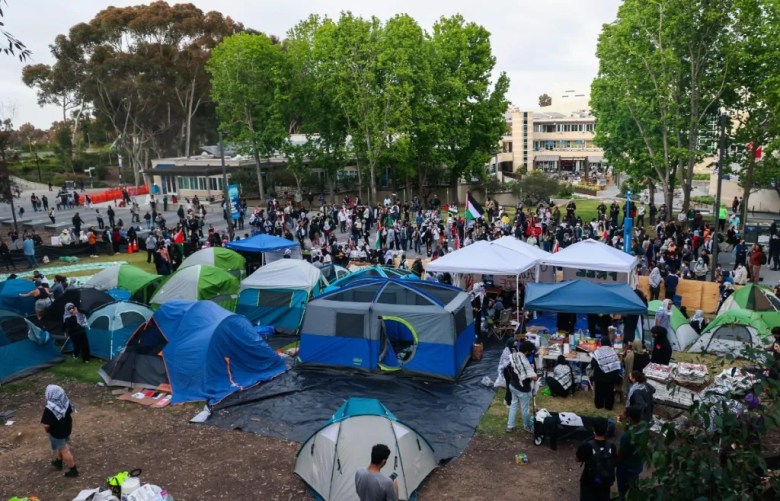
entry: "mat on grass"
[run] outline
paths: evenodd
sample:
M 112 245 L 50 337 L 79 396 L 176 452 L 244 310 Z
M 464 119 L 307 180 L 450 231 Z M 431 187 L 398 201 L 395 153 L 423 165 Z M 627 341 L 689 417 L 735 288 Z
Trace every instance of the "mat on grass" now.
M 237 429 L 261 435 L 301 442 L 320 429 L 348 397 L 366 397 L 378 399 L 403 422 L 417 431 L 432 444 L 437 461 L 444 463 L 456 457 L 465 450 L 480 420 L 494 398 L 495 390 L 480 383 L 485 375 L 495 380 L 502 344 L 494 343 L 485 350 L 481 361 L 469 363 L 457 382 L 452 382 L 391 374 L 368 375 L 352 371 L 329 369 L 313 369 L 296 366 L 286 373 L 260 386 L 231 395 L 214 408 L 211 417 L 205 424 L 230 429 Z

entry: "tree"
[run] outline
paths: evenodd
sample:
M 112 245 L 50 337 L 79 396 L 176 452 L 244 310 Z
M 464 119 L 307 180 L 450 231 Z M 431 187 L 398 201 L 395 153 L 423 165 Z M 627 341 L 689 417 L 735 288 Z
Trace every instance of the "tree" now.
M 14 55 L 18 52 L 18 59 L 23 62 L 31 57 L 31 53 L 22 42 L 13 35 L 4 29 L 4 22 L 0 20 L 0 36 L 6 39 L 7 45 L 3 47 L 0 45 L 0 52 L 1 52 L 7 55 Z M 6 0 L 0 0 L 0 18 L 4 18 L 4 13 L 2 9 L 3 3 L 7 4 Z
M 533 171 L 530 175 L 526 175 L 520 180 L 512 183 L 511 188 L 513 195 L 525 204 L 529 206 L 534 206 L 541 202 L 547 202 L 553 196 L 560 192 L 560 183 L 556 180 L 545 175 L 538 171 Z
M 264 189 L 261 171 L 261 157 L 267 158 L 281 149 L 288 135 L 283 112 L 290 95 L 286 91 L 286 81 L 288 60 L 280 44 L 266 35 L 242 33 L 227 38 L 213 50 L 207 69 L 212 78 L 212 98 L 216 102 L 221 129 L 228 134 L 231 140 L 239 150 L 251 152 L 255 159 L 259 194 L 260 198 L 264 198 Z
M 734 28 L 736 0 L 657 0 L 652 2 L 628 0 L 619 8 L 617 21 L 604 26 L 596 50 L 600 61 L 599 73 L 592 86 L 592 106 L 597 119 L 597 143 L 603 145 L 610 161 L 620 161 L 619 155 L 628 155 L 623 162 L 653 170 L 663 189 L 665 202 L 671 208 L 675 175 L 679 174 L 683 184 L 683 210 L 689 205 L 694 166 L 703 156 L 698 144 L 700 128 L 717 109 L 728 86 L 734 65 L 734 45 L 738 37 Z M 641 139 L 645 152 L 639 156 L 637 145 L 633 142 L 621 152 L 618 143 L 633 136 Z
M 547 107 L 552 105 L 552 98 L 547 94 L 545 93 L 539 96 L 539 98 L 538 103 L 540 107 Z

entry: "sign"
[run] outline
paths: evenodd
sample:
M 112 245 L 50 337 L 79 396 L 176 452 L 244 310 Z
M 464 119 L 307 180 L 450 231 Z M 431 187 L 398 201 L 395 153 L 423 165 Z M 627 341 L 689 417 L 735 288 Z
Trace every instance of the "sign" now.
M 632 242 L 633 224 L 633 220 L 630 216 L 623 219 L 624 231 L 624 247 L 623 249 L 625 253 L 630 254 L 632 253 Z
M 240 215 L 240 208 L 239 193 L 237 185 L 229 185 L 228 192 L 228 196 L 230 201 L 231 219 L 235 220 L 239 219 Z
M 592 282 L 601 283 L 628 283 L 628 278 L 627 273 L 580 269 L 572 268 L 563 268 L 563 280 L 569 280 L 586 279 Z

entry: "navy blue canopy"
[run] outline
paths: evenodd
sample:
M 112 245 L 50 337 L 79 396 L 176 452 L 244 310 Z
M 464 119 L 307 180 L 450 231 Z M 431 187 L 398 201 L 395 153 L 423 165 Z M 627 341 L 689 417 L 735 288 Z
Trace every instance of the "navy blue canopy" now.
M 585 280 L 574 280 L 557 283 L 528 283 L 526 287 L 525 308 L 529 310 L 554 312 L 559 313 L 595 314 L 646 314 L 647 307 L 641 300 L 630 286 L 626 284 L 600 284 Z
M 240 252 L 263 253 L 295 248 L 300 245 L 296 242 L 272 235 L 266 234 L 259 234 L 249 238 L 228 243 L 227 248 Z

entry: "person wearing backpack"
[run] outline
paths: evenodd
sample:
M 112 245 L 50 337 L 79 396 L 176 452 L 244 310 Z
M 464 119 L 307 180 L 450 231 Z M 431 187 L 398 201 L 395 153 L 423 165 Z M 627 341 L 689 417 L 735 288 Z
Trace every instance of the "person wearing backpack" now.
M 584 465 L 580 480 L 580 501 L 609 501 L 611 487 L 615 481 L 615 469 L 617 458 L 617 453 L 614 444 L 606 440 L 608 426 L 607 419 L 599 418 L 593 421 L 594 438 L 584 443 L 577 449 L 576 460 Z
M 616 478 L 620 501 L 624 501 L 628 490 L 635 485 L 643 469 L 641 452 L 642 448 L 647 442 L 647 424 L 643 424 L 641 418 L 642 410 L 635 406 L 627 406 L 625 414 L 626 420 L 625 429 L 620 437 L 617 454 L 616 469 Z

